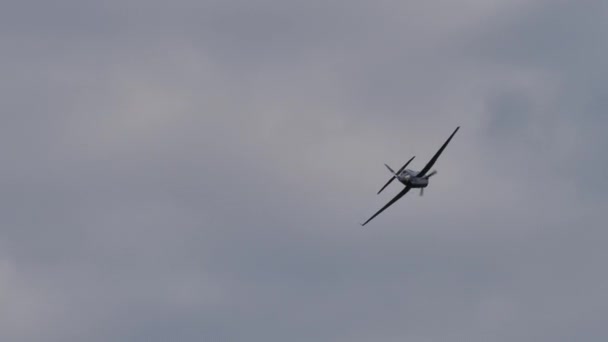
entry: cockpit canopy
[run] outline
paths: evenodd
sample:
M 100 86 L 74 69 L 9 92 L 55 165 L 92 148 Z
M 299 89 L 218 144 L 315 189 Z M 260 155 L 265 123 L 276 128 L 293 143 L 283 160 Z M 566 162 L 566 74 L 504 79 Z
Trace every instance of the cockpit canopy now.
M 419 173 L 415 171 L 410 169 L 407 169 L 403 171 L 404 174 L 409 176 L 412 177 L 417 175 Z

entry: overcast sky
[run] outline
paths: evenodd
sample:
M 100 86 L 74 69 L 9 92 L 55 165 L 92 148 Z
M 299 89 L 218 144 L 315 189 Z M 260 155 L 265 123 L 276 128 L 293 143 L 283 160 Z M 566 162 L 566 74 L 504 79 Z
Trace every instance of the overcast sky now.
M 608 3 L 604 0 L 498 0 L 364 1 L 210 0 L 6 1 L 0 8 L 0 341 L 175 341 L 324 342 L 531 341 L 608 341 L 608 230 L 605 217 L 608 206 L 608 111 Z M 462 127 L 436 165 L 438 172 L 421 198 L 415 190 L 363 228 L 358 226 L 402 189 L 399 183 L 376 195 L 389 176 L 383 162 L 396 168 L 415 154 L 412 168 L 421 169 L 457 125 Z

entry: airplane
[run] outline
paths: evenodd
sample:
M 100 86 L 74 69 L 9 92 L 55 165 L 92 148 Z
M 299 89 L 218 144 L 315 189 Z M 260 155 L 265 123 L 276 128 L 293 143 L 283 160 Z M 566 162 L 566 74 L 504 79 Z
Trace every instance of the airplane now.
M 438 172 L 435 170 L 429 173 L 428 173 L 435 163 L 443 151 L 460 128 L 460 126 L 458 126 L 441 147 L 421 171 L 418 172 L 405 168 L 411 163 L 415 156 L 408 160 L 396 173 L 386 164 L 384 164 L 393 175 L 385 185 L 378 192 L 379 195 L 393 180 L 398 179 L 406 187 L 383 207 L 364 223 L 360 226 L 364 226 L 382 212 L 401 198 L 412 188 L 420 188 L 420 196 L 423 196 L 424 192 L 424 188 L 428 186 L 430 178 Z

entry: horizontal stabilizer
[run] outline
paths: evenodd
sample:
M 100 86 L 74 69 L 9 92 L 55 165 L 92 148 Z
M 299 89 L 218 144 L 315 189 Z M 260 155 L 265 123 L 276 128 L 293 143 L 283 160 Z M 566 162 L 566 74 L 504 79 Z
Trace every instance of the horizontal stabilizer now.
M 380 194 L 396 177 L 399 174 L 404 170 L 415 157 L 414 155 L 406 164 L 404 164 L 396 174 L 391 167 L 386 164 L 384 164 L 386 167 L 393 175 L 385 185 L 379 190 L 377 194 Z

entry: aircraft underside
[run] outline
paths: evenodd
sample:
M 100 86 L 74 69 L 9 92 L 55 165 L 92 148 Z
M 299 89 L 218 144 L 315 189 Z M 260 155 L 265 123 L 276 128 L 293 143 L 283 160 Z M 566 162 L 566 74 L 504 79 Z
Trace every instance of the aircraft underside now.
M 411 178 L 409 179 L 400 179 L 401 183 L 412 188 L 422 188 L 427 187 L 429 182 L 428 179 L 422 178 Z

